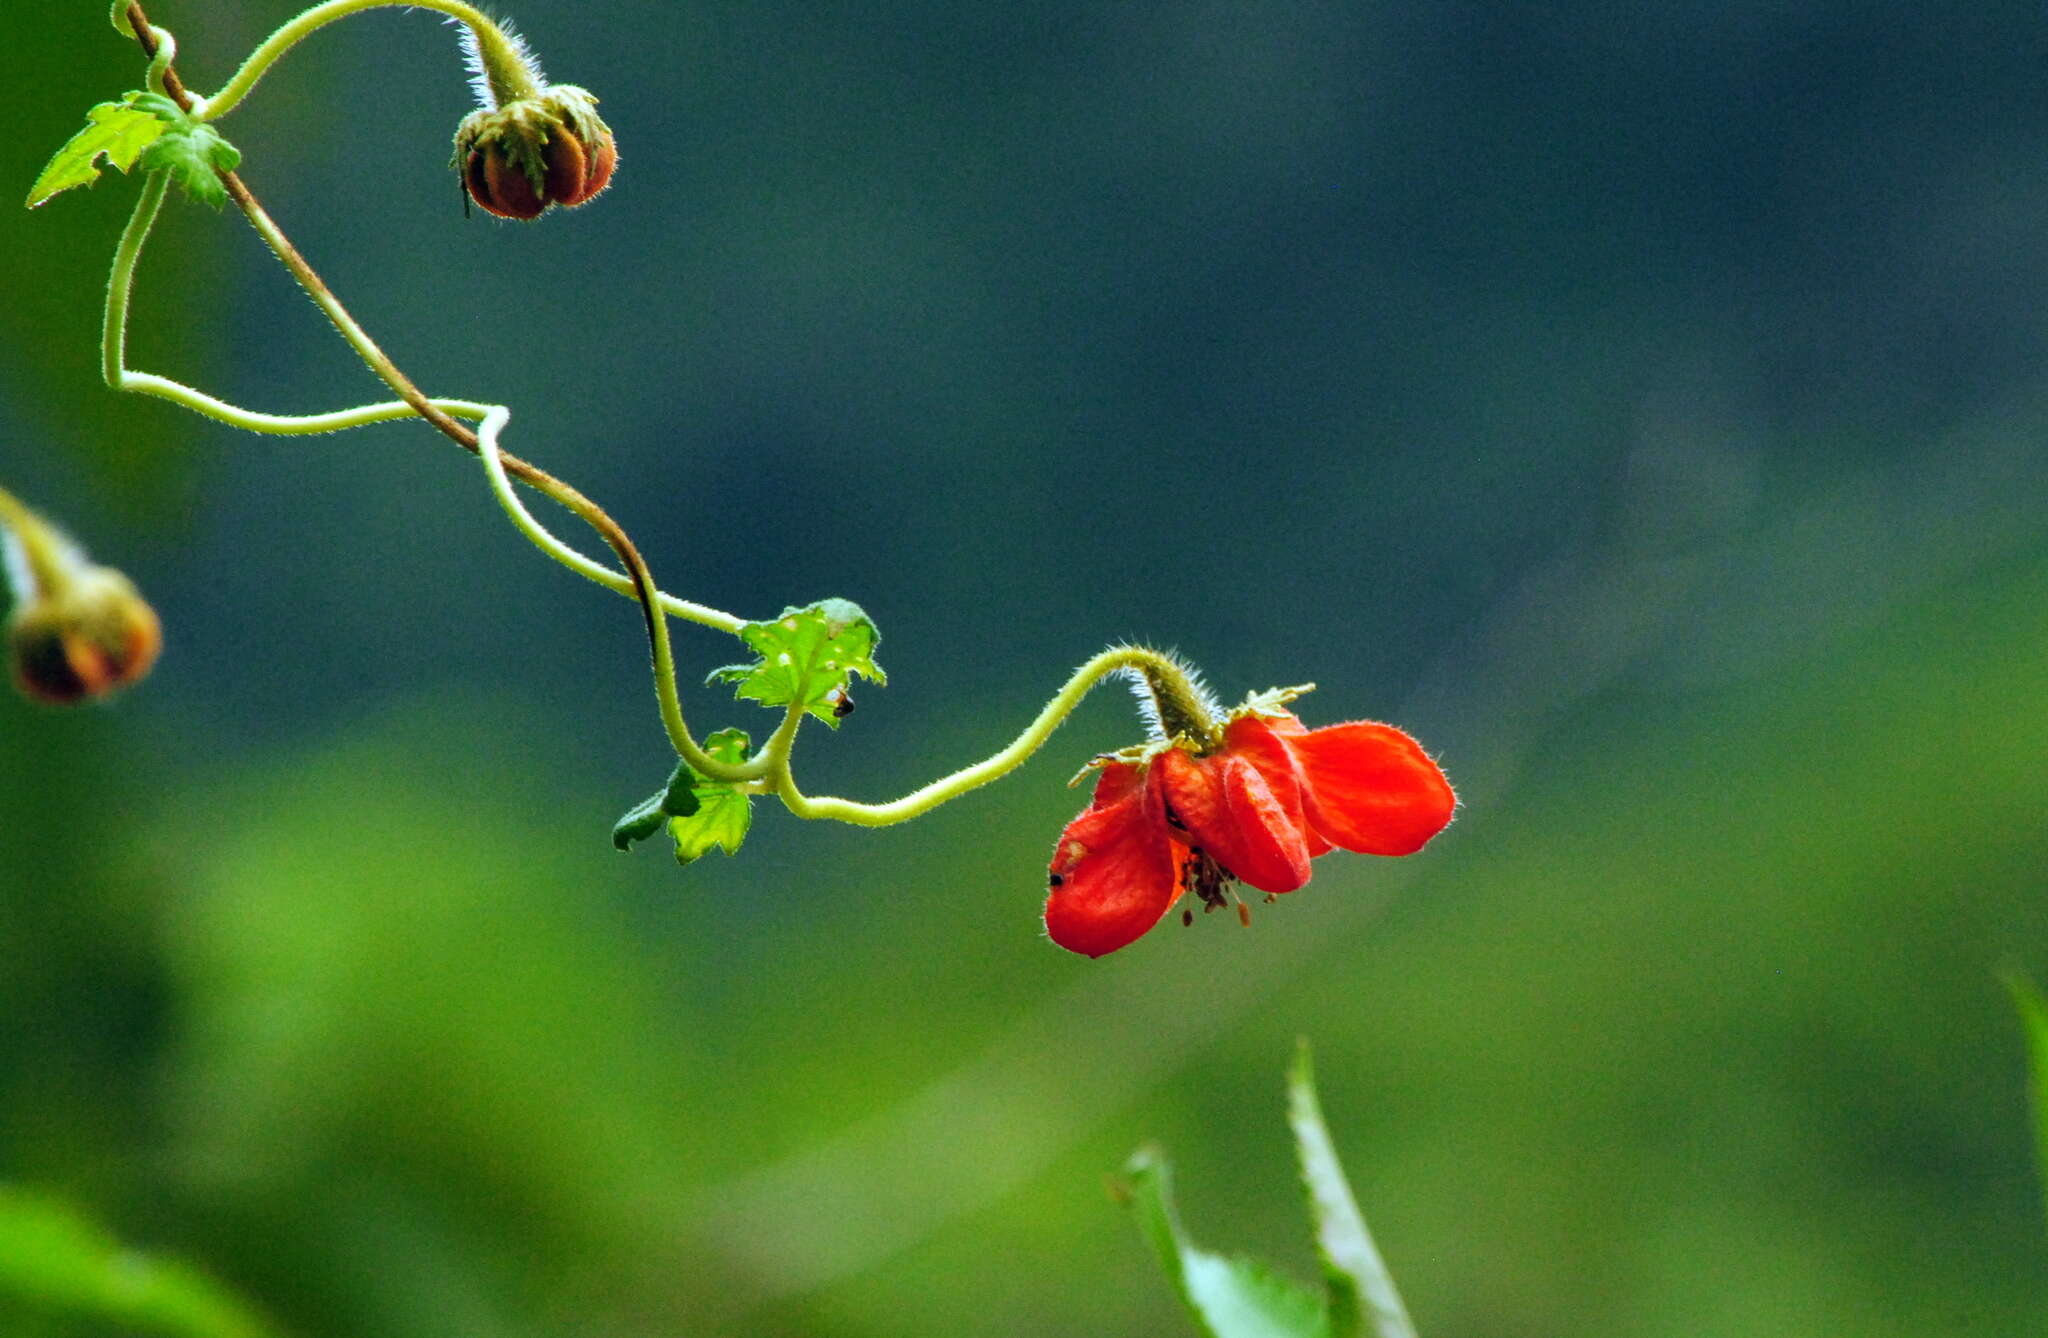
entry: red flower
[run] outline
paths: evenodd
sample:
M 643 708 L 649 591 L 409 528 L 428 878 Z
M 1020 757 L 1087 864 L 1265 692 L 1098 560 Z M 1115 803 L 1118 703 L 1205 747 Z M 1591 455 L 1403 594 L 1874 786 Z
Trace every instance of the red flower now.
M 157 616 L 124 575 L 115 570 L 80 563 L 60 590 L 38 594 L 18 605 L 6 620 L 6 637 L 15 683 L 24 693 L 55 705 L 104 697 L 145 677 L 161 649 L 162 635 Z
M 458 127 L 453 162 L 470 197 L 483 209 L 501 217 L 523 220 L 537 219 L 550 205 L 579 206 L 605 189 L 618 163 L 614 135 L 595 112 L 596 99 L 584 90 L 570 85 L 551 85 L 533 97 L 521 97 L 469 114 Z
M 1269 894 L 1289 892 L 1308 882 L 1311 858 L 1336 847 L 1386 856 L 1415 853 L 1450 821 L 1456 800 L 1442 772 L 1410 736 L 1389 725 L 1358 721 L 1310 730 L 1287 711 L 1246 708 L 1228 720 L 1219 745 L 1199 756 L 1177 740 L 1138 760 L 1113 759 L 1103 764 L 1092 802 L 1063 832 L 1053 858 L 1045 919 L 1048 935 L 1060 946 L 1097 958 L 1142 937 L 1191 888 L 1208 907 L 1224 904 L 1234 880 Z

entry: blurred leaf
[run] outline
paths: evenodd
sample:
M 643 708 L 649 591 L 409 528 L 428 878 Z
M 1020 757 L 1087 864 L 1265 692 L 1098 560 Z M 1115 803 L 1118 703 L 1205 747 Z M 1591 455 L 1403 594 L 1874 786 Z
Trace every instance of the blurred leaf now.
M 58 150 L 34 182 L 26 201 L 27 207 L 33 208 L 65 190 L 93 184 L 99 177 L 98 159 L 102 158 L 125 174 L 149 146 L 169 129 L 167 122 L 152 112 L 130 104 L 137 95 L 131 93 L 123 103 L 105 102 L 92 107 L 87 114 L 88 125 Z
M 654 794 L 624 815 L 613 827 L 613 843 L 618 850 L 627 851 L 634 842 L 646 839 L 659 830 L 669 817 L 688 817 L 698 811 L 700 803 L 692 787 L 698 776 L 687 764 L 679 761 L 663 791 Z
M 693 807 L 668 821 L 679 863 L 687 865 L 716 847 L 736 855 L 750 828 L 752 798 L 733 785 L 713 781 L 691 772 L 689 794 Z M 719 731 L 707 737 L 703 747 L 717 760 L 735 763 L 746 761 L 750 739 L 745 731 L 734 728 Z
M 1330 1332 L 1321 1300 L 1309 1288 L 1250 1259 L 1222 1257 L 1193 1245 L 1183 1232 L 1172 1196 L 1170 1164 L 1156 1147 L 1140 1148 L 1128 1164 L 1118 1190 L 1132 1207 L 1170 1280 L 1206 1334 L 1214 1338 L 1320 1338 Z
M 2030 1077 L 2029 1086 L 2037 1153 L 2037 1173 L 2044 1179 L 2044 1204 L 2048 1204 L 2048 1001 L 2031 982 L 2015 972 L 2007 975 L 2006 982 L 2021 1016 L 2027 1035 Z
M 774 707 L 800 702 L 805 710 L 835 728 L 850 708 L 846 690 L 851 675 L 856 673 L 885 686 L 887 677 L 872 659 L 880 634 L 861 608 L 850 601 L 833 597 L 804 608 L 789 607 L 775 620 L 747 624 L 739 635 L 761 658 L 757 663 L 731 665 L 713 671 L 706 681 L 737 683 L 736 696 Z
M 1316 1089 L 1310 1048 L 1305 1038 L 1300 1041 L 1289 1075 L 1289 1121 L 1294 1133 L 1302 1177 L 1316 1228 L 1317 1244 L 1329 1297 L 1331 1337 L 1344 1338 L 1363 1332 L 1368 1312 L 1377 1338 L 1414 1338 L 1414 1328 L 1355 1202 L 1324 1121 Z
M 129 1328 L 196 1338 L 266 1338 L 276 1332 L 213 1279 L 178 1261 L 151 1257 L 124 1248 L 106 1232 L 63 1203 L 0 1186 L 0 1291 L 45 1308 L 90 1317 Z

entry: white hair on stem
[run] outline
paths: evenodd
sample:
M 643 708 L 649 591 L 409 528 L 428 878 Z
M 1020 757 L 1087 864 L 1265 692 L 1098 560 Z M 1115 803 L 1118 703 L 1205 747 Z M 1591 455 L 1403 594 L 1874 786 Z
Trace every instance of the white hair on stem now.
M 472 91 L 480 106 L 487 111 L 497 111 L 498 105 L 475 31 L 469 24 L 451 16 L 445 21 L 457 27 L 460 47 Z M 537 58 L 509 21 L 493 20 L 536 84 L 545 86 L 546 82 Z
M 1127 665 L 1114 670 L 1127 680 L 1135 698 L 1139 715 L 1151 739 L 1162 743 L 1169 736 L 1161 719 L 1158 700 L 1149 678 L 1141 666 Z M 1155 651 L 1180 670 L 1204 711 L 1210 718 L 1219 720 L 1226 714 L 1204 679 L 1201 670 L 1186 660 L 1175 650 Z M 1151 649 L 1125 641 L 1112 649 Z

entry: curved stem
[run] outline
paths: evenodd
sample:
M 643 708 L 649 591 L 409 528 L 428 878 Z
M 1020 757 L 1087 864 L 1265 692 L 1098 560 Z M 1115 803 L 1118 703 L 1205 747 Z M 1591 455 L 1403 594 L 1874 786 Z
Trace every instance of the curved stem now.
M 785 767 L 777 777 L 777 792 L 791 812 L 806 818 L 827 818 L 863 826 L 884 826 L 906 821 L 1005 775 L 1029 758 L 1101 679 L 1119 671 L 1136 671 L 1152 682 L 1159 675 L 1185 676 L 1185 671 L 1171 658 L 1148 648 L 1124 646 L 1107 649 L 1083 664 L 1023 732 L 1010 744 L 987 759 L 933 782 L 889 803 L 866 804 L 834 797 L 803 796 Z
M 474 33 L 480 46 L 489 52 L 490 68 L 520 66 L 524 64 L 510 38 L 482 11 L 459 0 L 329 0 L 301 13 L 274 32 L 257 47 L 222 89 L 204 102 L 198 113 L 203 120 L 215 120 L 227 114 L 244 99 L 274 63 L 299 42 L 322 27 L 362 11 L 383 7 L 421 8 L 436 11 L 462 22 Z
M 762 778 L 760 792 L 782 793 L 786 784 L 793 786 L 789 760 L 796 736 L 806 713 L 800 701 L 792 701 L 786 708 L 782 720 L 749 765 L 758 765 Z
M 700 746 L 689 733 L 681 711 L 672 652 L 665 617 L 651 616 L 649 622 L 657 697 L 666 731 L 677 754 L 699 773 L 718 781 L 735 782 L 751 779 L 766 772 L 765 756 L 736 766 L 713 757 Z M 477 432 L 479 451 L 496 497 L 515 525 L 545 552 L 564 547 L 525 507 L 506 472 L 497 438 L 510 418 L 510 410 L 502 406 L 490 406 Z
M 175 97 L 166 78 L 176 55 L 176 40 L 167 30 L 157 30 L 154 35 L 158 38 L 157 49 L 152 53 L 145 75 L 146 83 L 157 91 L 169 96 Z
M 689 735 L 681 715 L 663 602 L 645 560 L 621 526 L 581 492 L 528 462 L 497 453 L 493 479 L 509 471 L 576 514 L 606 539 L 628 573 L 633 597 L 640 604 L 654 662 L 660 712 L 679 754 L 705 774 L 720 779 L 740 779 L 756 774 L 710 757 Z M 478 436 L 420 391 L 359 325 L 284 234 L 233 171 L 220 172 L 224 187 L 265 241 L 363 360 L 414 412 L 474 454 L 484 455 Z M 119 253 L 109 292 L 106 364 L 120 382 L 127 302 L 135 262 L 161 200 L 161 185 L 148 209 L 138 208 L 123 239 L 126 264 Z M 140 44 L 153 61 L 169 46 L 169 34 L 151 26 L 138 0 L 130 0 L 125 11 Z M 160 78 L 167 95 L 189 110 L 194 101 L 166 60 Z M 329 10 L 333 18 L 369 5 L 363 0 L 337 0 L 310 13 Z M 529 537 L 546 529 L 519 507 Z M 735 631 L 741 623 L 729 615 L 717 615 Z
M 110 273 L 102 333 L 102 372 L 107 384 L 117 390 L 125 389 L 125 331 L 135 269 L 144 245 L 157 217 L 168 186 L 168 171 L 159 170 L 148 173 L 134 209 L 119 240 Z
M 170 378 L 131 370 L 125 364 L 125 337 L 136 267 L 163 200 L 167 182 L 164 173 L 150 173 L 121 239 L 110 275 L 103 327 L 103 374 L 108 385 L 117 390 L 158 396 L 236 428 L 271 435 L 314 435 L 421 416 L 420 408 L 407 401 L 390 401 L 312 415 L 275 415 L 230 404 Z M 547 554 L 581 576 L 630 598 L 637 594 L 632 577 L 593 560 L 556 538 L 535 520 L 527 535 Z M 737 616 L 658 591 L 657 598 L 664 613 L 732 634 L 745 624 Z M 481 420 L 493 406 L 470 401 L 437 398 L 424 403 L 451 419 Z M 539 490 L 548 490 L 537 479 L 550 477 L 514 456 L 506 455 L 506 466 Z M 365 359 L 375 371 L 379 364 L 366 353 Z M 376 350 L 375 359 L 389 360 Z
M 62 585 L 65 578 L 63 554 L 67 543 L 39 515 L 5 488 L 0 486 L 0 540 L 12 537 L 13 548 L 5 575 L 18 578 L 27 587 L 14 590 L 17 600 L 26 601 L 35 596 L 48 594 Z M 16 568 L 10 559 L 17 554 L 21 567 Z
M 774 790 L 794 815 L 877 827 L 905 821 L 1005 775 L 1031 757 L 1095 685 L 1112 672 L 1129 671 L 1142 677 L 1168 726 L 1211 723 L 1200 689 L 1175 659 L 1143 647 L 1112 647 L 1084 663 L 1019 736 L 996 754 L 888 803 L 874 804 L 802 794 L 788 763 L 804 711 L 792 702 L 773 735 L 755 756 L 737 766 L 712 757 L 690 735 L 681 710 L 666 615 L 671 613 L 736 634 L 744 624 L 734 616 L 664 595 L 656 588 L 646 563 L 623 530 L 595 503 L 553 475 L 500 449 L 498 438 L 511 416 L 508 407 L 426 397 L 395 365 L 320 279 L 235 173 L 222 172 L 223 184 L 252 225 L 374 374 L 399 395 L 399 401 L 309 416 L 268 415 L 238 408 L 171 380 L 125 369 L 125 329 L 135 266 L 165 194 L 166 175 L 152 172 L 118 247 L 110 280 L 103 336 L 103 369 L 110 386 L 157 395 L 236 426 L 271 433 L 316 433 L 417 415 L 483 460 L 494 494 L 515 525 L 541 550 L 580 574 L 636 599 L 643 610 L 662 720 L 677 754 L 701 774 L 722 782 Z M 166 95 L 209 119 L 229 112 L 285 51 L 321 26 L 351 14 L 405 0 L 332 0 L 305 12 L 267 39 L 210 103 L 194 99 L 170 66 L 171 36 L 150 25 L 139 3 L 130 0 L 124 11 Z M 620 558 L 624 575 L 597 564 L 560 541 L 526 508 L 512 484 L 515 478 L 555 500 L 597 530 Z M 511 41 L 480 12 L 455 0 L 417 0 L 467 23 L 485 46 Z M 474 433 L 455 419 L 481 420 Z

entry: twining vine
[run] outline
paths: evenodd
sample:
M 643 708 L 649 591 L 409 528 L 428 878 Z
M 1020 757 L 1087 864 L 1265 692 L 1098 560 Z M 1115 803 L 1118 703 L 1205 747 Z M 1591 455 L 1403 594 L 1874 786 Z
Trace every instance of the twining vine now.
M 1413 853 L 1450 821 L 1456 801 L 1440 769 L 1409 736 L 1388 725 L 1356 721 L 1309 731 L 1287 708 L 1307 687 L 1258 692 L 1225 713 L 1180 658 L 1144 646 L 1114 645 L 1083 663 L 1014 740 L 991 756 L 882 804 L 803 793 L 790 764 L 799 729 L 808 716 L 835 728 L 852 709 L 851 679 L 887 682 L 874 657 L 880 633 L 858 605 L 833 597 L 754 622 L 662 591 L 632 538 L 597 503 L 553 474 L 503 449 L 508 406 L 425 395 L 354 319 L 240 178 L 241 155 L 216 129 L 289 50 L 327 25 L 374 7 L 434 9 L 458 25 L 479 106 L 457 127 L 452 164 L 471 200 L 495 216 L 531 221 L 558 207 L 580 207 L 606 190 L 619 163 L 618 143 L 588 90 L 549 82 L 519 36 L 462 0 L 330 0 L 302 11 L 262 42 L 212 97 L 188 89 L 175 70 L 176 40 L 133 0 L 114 0 L 110 19 L 148 58 L 143 88 L 89 109 L 86 128 L 59 150 L 29 192 L 29 207 L 99 178 L 102 163 L 143 178 L 136 206 L 115 247 L 102 338 L 104 380 L 116 390 L 157 396 L 244 431 L 284 435 L 321 434 L 417 416 L 481 460 L 490 489 L 511 522 L 541 551 L 578 574 L 637 602 L 646 628 L 658 712 L 678 762 L 668 784 L 616 824 L 613 841 L 622 849 L 667 827 L 684 864 L 717 847 L 734 853 L 746 836 L 754 797 L 773 794 L 794 815 L 877 827 L 907 821 L 1006 774 L 1031 757 L 1095 685 L 1116 674 L 1133 680 L 1149 729 L 1147 742 L 1093 759 L 1094 798 L 1061 836 L 1048 872 L 1047 933 L 1058 944 L 1097 957 L 1141 936 L 1189 892 L 1208 909 L 1233 904 L 1248 919 L 1238 884 L 1275 896 L 1306 883 L 1311 859 L 1335 848 L 1390 855 Z M 238 407 L 173 379 L 127 367 L 125 345 L 135 271 L 171 185 L 204 204 L 233 203 L 394 399 L 310 415 L 281 415 Z M 161 644 L 155 616 L 123 575 L 92 563 L 46 519 L 0 490 L 0 518 L 15 601 L 7 632 L 16 682 L 33 696 L 59 703 L 98 699 L 143 677 Z M 737 637 L 753 656 L 709 676 L 782 715 L 758 749 L 744 730 L 725 728 L 698 740 L 684 717 L 668 623 L 673 617 Z M 620 566 L 606 566 L 565 543 L 525 506 L 522 485 L 562 506 L 601 536 Z

